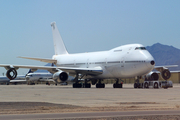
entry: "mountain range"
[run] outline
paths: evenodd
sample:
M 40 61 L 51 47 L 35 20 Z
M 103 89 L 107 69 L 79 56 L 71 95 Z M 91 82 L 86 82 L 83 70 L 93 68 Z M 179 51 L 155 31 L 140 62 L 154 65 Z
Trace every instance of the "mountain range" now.
M 172 46 L 160 44 L 161 43 L 155 43 L 157 44 L 153 44 L 152 46 L 147 46 L 146 48 L 151 54 L 154 58 L 156 63 L 156 66 L 169 65 L 178 65 L 178 67 L 174 68 L 170 68 L 170 70 L 180 70 L 180 49 L 176 48 Z

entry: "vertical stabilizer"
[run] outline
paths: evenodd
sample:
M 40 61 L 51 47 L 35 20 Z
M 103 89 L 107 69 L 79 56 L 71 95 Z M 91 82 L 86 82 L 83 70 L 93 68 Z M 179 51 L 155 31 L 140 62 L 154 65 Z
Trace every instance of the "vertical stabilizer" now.
M 68 54 L 68 53 L 62 39 L 57 27 L 55 22 L 52 22 L 51 24 L 53 36 L 54 46 L 55 51 L 55 55 Z

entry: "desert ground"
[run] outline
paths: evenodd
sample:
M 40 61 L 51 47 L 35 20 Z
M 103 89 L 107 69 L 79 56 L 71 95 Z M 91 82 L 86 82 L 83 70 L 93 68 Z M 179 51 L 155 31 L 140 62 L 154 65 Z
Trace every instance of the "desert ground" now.
M 25 114 L 48 113 L 58 113 L 81 112 L 89 112 L 110 111 L 126 111 L 149 110 L 180 110 L 180 84 L 174 84 L 173 88 L 163 89 L 164 88 L 156 89 L 134 89 L 132 84 L 124 84 L 122 88 L 113 89 L 112 84 L 106 84 L 106 88 L 96 88 L 93 85 L 92 88 L 74 88 L 70 85 L 65 86 L 45 85 L 0 85 L 0 114 Z M 173 116 L 154 116 L 155 118 L 144 116 L 139 116 L 124 117 L 120 119 L 122 119 L 162 119 L 163 117 L 167 119 L 180 119 L 180 116 L 175 115 Z M 96 118 L 99 119 L 118 119 L 120 118 L 113 118 Z

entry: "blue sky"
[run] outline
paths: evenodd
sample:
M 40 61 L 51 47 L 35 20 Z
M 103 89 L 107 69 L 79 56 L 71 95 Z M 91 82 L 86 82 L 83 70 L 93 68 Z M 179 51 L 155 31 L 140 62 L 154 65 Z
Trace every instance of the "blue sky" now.
M 73 53 L 108 50 L 121 45 L 132 43 L 139 43 L 145 46 L 150 46 L 158 42 L 163 44 L 170 45 L 180 49 L 180 6 L 180 0 L 0 0 L 0 39 L 1 43 L 0 54 L 1 57 L 0 64 L 10 64 L 33 65 L 44 65 L 44 63 L 17 58 L 17 56 L 25 56 L 34 57 L 51 58 L 54 53 L 52 34 L 50 23 L 55 21 L 69 53 Z M 19 74 L 25 74 L 27 70 L 18 70 Z M 0 68 L 0 75 L 7 70 Z

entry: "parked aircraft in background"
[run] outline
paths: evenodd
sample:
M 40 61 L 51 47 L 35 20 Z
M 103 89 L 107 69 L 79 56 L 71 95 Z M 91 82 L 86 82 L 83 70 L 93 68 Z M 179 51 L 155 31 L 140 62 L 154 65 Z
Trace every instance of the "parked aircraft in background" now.
M 14 84 L 21 83 L 26 83 L 25 76 L 26 75 L 19 75 L 13 80 L 8 79 L 6 76 L 0 76 L 0 84 L 4 84 L 9 85 L 10 83 Z
M 56 86 L 59 82 L 60 84 L 65 82 L 60 81 L 54 81 L 53 78 L 53 74 L 48 72 L 44 73 L 35 72 L 33 73 L 28 73 L 25 78 L 27 79 L 25 80 L 29 83 L 27 84 L 31 84 L 31 85 L 36 83 L 34 82 L 48 82 L 45 84 L 49 84 L 49 82 L 55 82 Z M 69 76 L 68 80 L 64 83 L 67 84 L 69 83 L 67 82 L 73 82 L 74 77 L 70 76 Z
M 28 73 L 25 78 L 27 82 L 27 84 L 31 85 L 35 85 L 35 82 L 47 82 L 46 84 L 50 84 L 48 82 L 54 82 L 54 80 L 52 78 L 52 74 L 47 72 L 48 73 L 40 73 L 36 72 L 38 73 L 34 72 L 36 73 Z
M 146 75 L 146 78 L 157 78 L 158 74 L 154 72 L 152 73 L 150 72 L 154 69 L 159 70 L 162 76 L 165 80 L 170 79 L 170 73 L 167 67 L 163 66 L 159 66 L 155 67 L 155 61 L 151 54 L 149 53 L 143 45 L 139 44 L 130 44 L 117 47 L 107 51 L 85 53 L 71 54 L 68 53 L 58 30 L 55 22 L 51 23 L 54 43 L 55 55 L 53 55 L 52 59 L 37 58 L 23 57 L 19 57 L 22 58 L 28 59 L 55 64 L 57 66 L 41 66 L 19 65 L 7 65 L 1 64 L 0 67 L 4 67 L 7 71 L 7 77 L 12 80 L 16 78 L 17 74 L 17 69 L 22 68 L 29 68 L 35 71 L 38 69 L 42 69 L 47 70 L 53 74 L 53 80 L 58 81 L 64 82 L 68 81 L 69 76 L 75 76 L 74 80 L 73 88 L 79 88 L 83 85 L 79 83 L 81 79 L 84 79 L 84 87 L 89 88 L 91 87 L 90 81 L 95 84 L 96 84 L 96 88 L 104 88 L 105 84 L 101 83 L 103 79 L 116 79 L 116 83 L 114 84 L 114 88 L 118 88 L 122 85 L 119 83 L 119 79 L 127 78 L 131 78 L 135 77 L 137 79 L 135 84 L 138 85 L 139 83 L 139 79 Z

